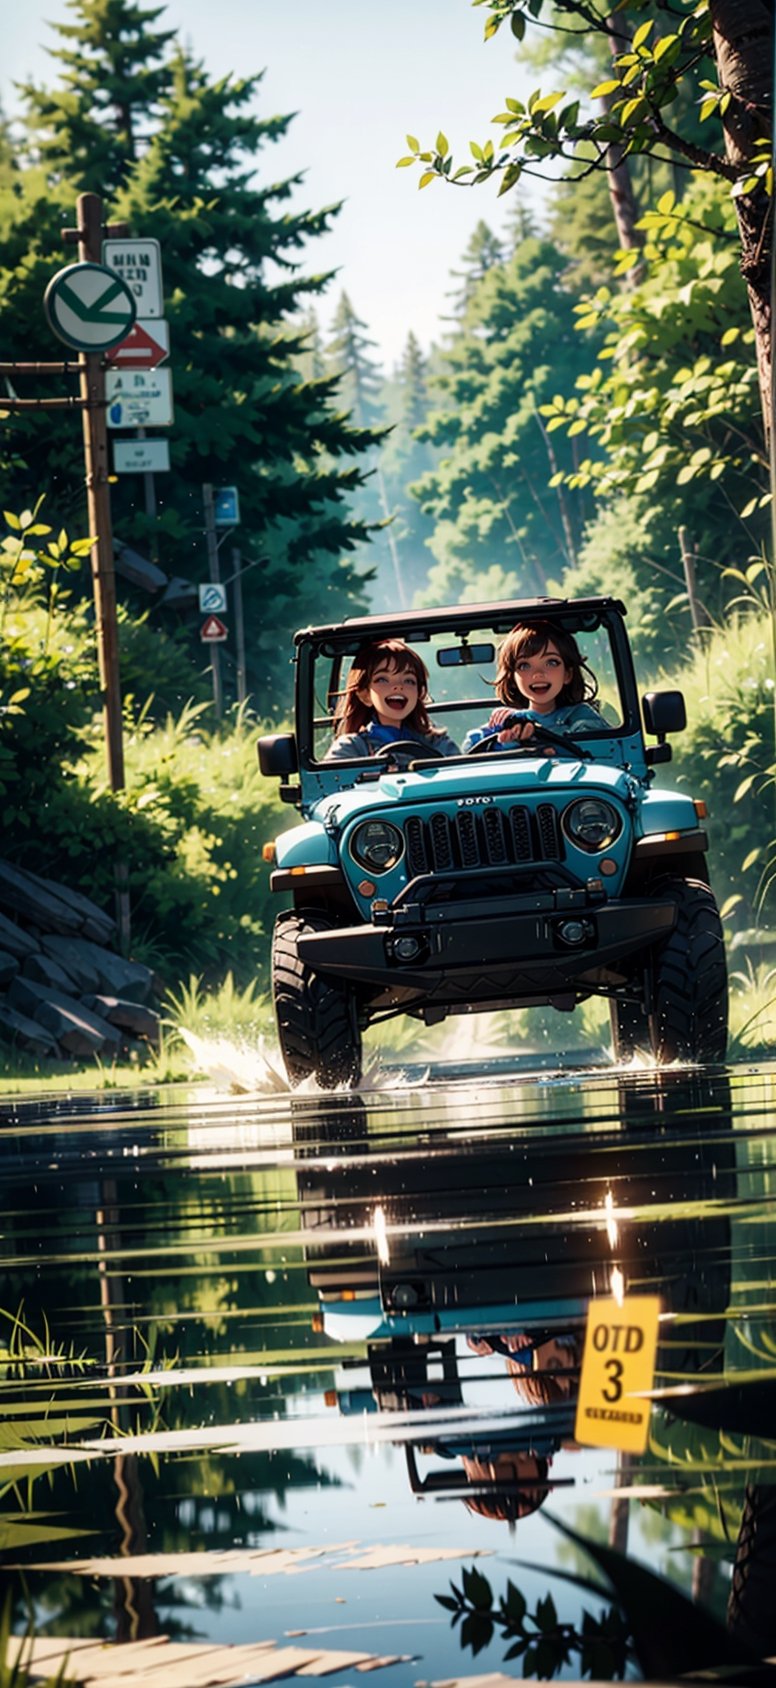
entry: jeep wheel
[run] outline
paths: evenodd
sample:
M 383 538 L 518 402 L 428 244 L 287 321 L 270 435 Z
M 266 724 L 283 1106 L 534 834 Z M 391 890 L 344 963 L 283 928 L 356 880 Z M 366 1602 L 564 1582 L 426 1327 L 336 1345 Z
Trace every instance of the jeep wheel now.
M 708 886 L 696 880 L 673 878 L 655 884 L 655 893 L 661 897 L 670 896 L 677 902 L 677 920 L 674 928 L 653 953 L 653 1012 L 650 1018 L 652 1052 L 659 1063 L 681 1060 L 696 1062 L 718 1062 L 724 1059 L 727 1045 L 728 1015 L 727 977 L 722 926 L 714 897 Z
M 319 974 L 303 963 L 298 954 L 298 939 L 307 933 L 330 930 L 331 923 L 316 911 L 282 913 L 275 925 L 272 950 L 272 985 L 279 1040 L 290 1084 L 295 1087 L 311 1075 L 325 1089 L 356 1083 L 361 1074 L 361 1041 L 356 1019 L 354 994 L 347 985 Z

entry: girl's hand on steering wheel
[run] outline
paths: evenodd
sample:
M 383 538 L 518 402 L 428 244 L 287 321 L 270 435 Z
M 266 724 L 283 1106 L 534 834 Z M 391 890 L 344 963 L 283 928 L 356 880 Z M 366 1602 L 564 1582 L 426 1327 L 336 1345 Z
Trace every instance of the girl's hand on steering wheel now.
M 534 723 L 526 719 L 519 719 L 498 733 L 498 743 L 519 742 L 529 740 L 534 734 Z M 488 725 L 490 729 L 495 729 L 514 716 L 515 711 L 507 707 L 500 707 L 493 710 L 489 719 Z

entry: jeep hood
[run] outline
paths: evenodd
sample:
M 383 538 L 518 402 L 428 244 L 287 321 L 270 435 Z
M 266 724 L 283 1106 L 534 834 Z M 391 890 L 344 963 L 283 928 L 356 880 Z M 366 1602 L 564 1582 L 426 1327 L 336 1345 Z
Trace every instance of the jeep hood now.
M 341 826 L 362 811 L 373 812 L 381 806 L 409 805 L 492 797 L 518 797 L 564 792 L 606 791 L 627 800 L 638 783 L 625 771 L 610 764 L 591 763 L 571 758 L 556 759 L 544 756 L 512 758 L 505 752 L 500 762 L 473 761 L 471 767 L 461 763 L 430 765 L 423 769 L 404 773 L 386 773 L 376 781 L 369 780 L 349 790 L 320 799 L 311 809 L 311 816 L 324 824 Z

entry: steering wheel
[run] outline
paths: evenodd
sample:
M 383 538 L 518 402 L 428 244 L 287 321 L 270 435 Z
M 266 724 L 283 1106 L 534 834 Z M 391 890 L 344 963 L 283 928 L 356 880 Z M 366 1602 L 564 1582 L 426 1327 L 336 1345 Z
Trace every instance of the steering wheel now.
M 440 753 L 429 745 L 408 740 L 399 740 L 393 743 L 382 746 L 375 754 L 375 759 L 389 760 L 396 755 L 407 757 L 411 756 L 413 760 L 437 760 L 441 759 Z
M 567 755 L 571 754 L 581 760 L 594 760 L 593 753 L 585 746 L 566 736 L 534 722 L 532 735 L 528 740 L 515 742 L 509 745 L 509 753 L 532 754 L 535 743 L 538 739 L 540 744 L 545 742 L 560 749 Z M 468 756 L 477 755 L 491 751 L 498 740 L 499 732 L 523 720 L 522 715 L 516 715 L 509 717 L 483 739 L 471 746 L 464 754 Z

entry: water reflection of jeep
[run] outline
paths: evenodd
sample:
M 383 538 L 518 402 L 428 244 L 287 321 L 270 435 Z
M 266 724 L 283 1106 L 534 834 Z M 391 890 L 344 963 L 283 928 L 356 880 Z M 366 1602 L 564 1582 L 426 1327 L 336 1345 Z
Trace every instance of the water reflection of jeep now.
M 664 1368 L 675 1371 L 698 1370 L 698 1354 L 717 1354 L 730 1288 L 730 1205 L 736 1190 L 735 1150 L 726 1074 L 692 1074 L 682 1070 L 662 1075 L 658 1090 L 619 1080 L 619 1105 L 608 1129 L 568 1128 L 559 1135 L 517 1125 L 486 1138 L 436 1130 L 397 1140 L 386 1148 L 369 1131 L 367 1109 L 360 1100 L 336 1113 L 294 1116 L 294 1158 L 308 1281 L 318 1300 L 318 1324 L 331 1339 L 343 1342 L 425 1341 L 459 1332 L 508 1334 L 582 1330 L 590 1298 L 618 1293 L 659 1295 L 667 1318 L 660 1329 Z
M 622 604 L 610 597 L 580 600 L 539 599 L 373 617 L 305 630 L 296 635 L 296 733 L 263 737 L 258 753 L 263 774 L 281 776 L 281 796 L 301 810 L 304 819 L 264 851 L 275 862 L 271 887 L 293 901 L 276 921 L 273 949 L 273 990 L 281 1046 L 292 1085 L 312 1075 L 326 1088 L 359 1081 L 362 1029 L 382 1019 L 408 1013 L 431 1025 L 450 1015 L 547 1003 L 566 1011 L 594 994 L 609 998 L 615 1055 L 626 1059 L 641 1049 L 661 1062 L 722 1060 L 727 1037 L 727 984 L 721 924 L 707 876 L 703 806 L 686 794 L 654 787 L 654 766 L 671 759 L 665 735 L 686 725 L 681 692 L 647 692 L 640 707 Z M 386 747 L 385 756 L 327 761 L 334 710 L 358 647 L 382 637 L 401 637 L 416 650 L 430 672 L 433 721 L 459 743 L 493 708 L 496 648 L 515 623 L 533 618 L 573 634 L 598 681 L 598 717 L 549 743 L 543 729 L 529 743 L 503 748 L 487 737 L 467 755 L 441 757 L 413 743 Z

